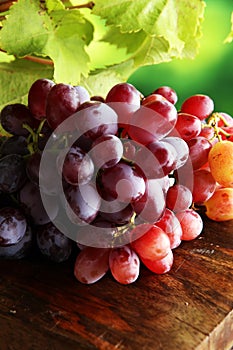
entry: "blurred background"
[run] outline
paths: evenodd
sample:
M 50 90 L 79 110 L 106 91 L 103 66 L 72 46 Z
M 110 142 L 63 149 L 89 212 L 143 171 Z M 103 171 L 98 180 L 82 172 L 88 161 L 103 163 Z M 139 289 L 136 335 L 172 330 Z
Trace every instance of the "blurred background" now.
M 194 60 L 175 60 L 171 62 L 151 66 L 147 66 L 139 69 L 131 75 L 127 82 L 134 84 L 145 96 L 161 85 L 167 85 L 176 90 L 179 99 L 176 105 L 178 109 L 184 100 L 190 95 L 199 93 L 208 95 L 215 101 L 215 111 L 230 113 L 233 117 L 233 43 L 224 43 L 224 41 L 230 31 L 231 27 L 230 21 L 233 8 L 233 0 L 205 0 L 206 4 L 205 13 L 205 19 L 203 23 L 203 35 L 200 42 L 200 49 L 199 53 Z

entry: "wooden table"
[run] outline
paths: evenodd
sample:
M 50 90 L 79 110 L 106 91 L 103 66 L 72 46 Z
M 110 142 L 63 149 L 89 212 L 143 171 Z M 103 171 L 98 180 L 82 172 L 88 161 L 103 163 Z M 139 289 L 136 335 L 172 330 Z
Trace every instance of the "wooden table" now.
M 0 261 L 0 350 L 90 350 L 94 349 L 109 350 L 193 350 L 229 350 L 233 343 L 233 222 L 218 223 L 205 219 L 205 228 L 201 237 L 191 242 L 186 242 L 176 249 L 174 266 L 170 273 L 158 276 L 142 267 L 139 279 L 134 284 L 127 286 L 119 285 L 109 274 L 93 285 L 82 285 L 73 278 L 73 261 L 58 264 L 42 261 L 37 258 L 18 261 Z

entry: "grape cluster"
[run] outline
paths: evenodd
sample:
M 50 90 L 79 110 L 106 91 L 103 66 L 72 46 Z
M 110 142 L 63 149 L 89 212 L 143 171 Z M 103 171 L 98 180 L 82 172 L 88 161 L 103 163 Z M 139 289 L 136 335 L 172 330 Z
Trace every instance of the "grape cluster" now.
M 3 132 L 0 139 L 0 258 L 21 259 L 37 249 L 41 255 L 55 262 L 61 262 L 70 258 L 73 253 L 78 255 L 75 259 L 74 274 L 78 281 L 89 284 L 98 281 L 110 270 L 115 280 L 123 284 L 133 283 L 138 277 L 141 263 L 156 274 L 167 273 L 172 267 L 174 250 L 185 240 L 193 240 L 202 233 L 203 221 L 198 210 L 204 207 L 209 218 L 218 221 L 233 220 L 233 118 L 225 112 L 214 112 L 214 102 L 209 96 L 201 94 L 191 96 L 184 101 L 179 112 L 175 106 L 178 94 L 170 87 L 161 86 L 145 97 L 130 83 L 121 83 L 112 87 L 105 98 L 101 96 L 90 96 L 85 87 L 53 82 L 47 79 L 39 79 L 31 85 L 28 95 L 28 104 L 9 104 L 2 109 L 0 119 Z

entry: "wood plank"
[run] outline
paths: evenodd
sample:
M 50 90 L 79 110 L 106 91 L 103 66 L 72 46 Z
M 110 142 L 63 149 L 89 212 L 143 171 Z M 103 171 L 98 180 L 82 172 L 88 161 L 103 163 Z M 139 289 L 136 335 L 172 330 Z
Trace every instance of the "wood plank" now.
M 190 242 L 185 242 L 174 251 L 175 259 L 173 269 L 165 275 L 156 276 L 142 266 L 139 279 L 133 285 L 123 286 L 114 281 L 110 273 L 100 281 L 92 285 L 83 285 L 75 280 L 73 273 L 73 261 L 57 264 L 41 260 L 36 257 L 19 261 L 0 261 L 0 350 L 68 349 L 133 350 L 141 349 L 148 350 L 172 349 L 189 350 L 229 350 L 233 343 L 233 222 L 218 223 L 205 219 L 205 229 L 200 238 Z

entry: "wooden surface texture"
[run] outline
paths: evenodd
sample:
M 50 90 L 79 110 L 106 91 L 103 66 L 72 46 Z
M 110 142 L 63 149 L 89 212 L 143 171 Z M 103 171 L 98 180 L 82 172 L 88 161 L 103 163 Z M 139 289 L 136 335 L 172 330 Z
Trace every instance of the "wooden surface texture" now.
M 84 285 L 76 281 L 73 275 L 73 261 L 57 264 L 38 259 L 38 257 L 17 261 L 0 260 L 0 350 L 128 350 L 229 350 L 233 344 L 233 222 L 218 223 L 205 219 L 204 230 L 199 238 L 190 242 L 185 242 L 174 251 L 175 258 L 172 270 L 164 275 L 155 275 L 142 266 L 138 280 L 131 285 L 123 286 L 114 281 L 109 272 L 101 281 L 91 285 Z

